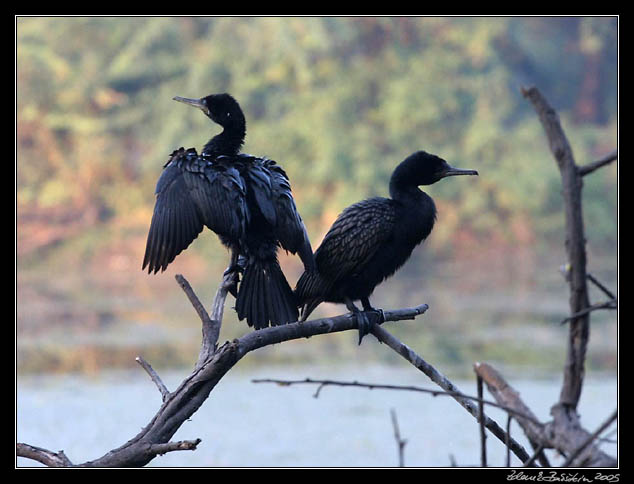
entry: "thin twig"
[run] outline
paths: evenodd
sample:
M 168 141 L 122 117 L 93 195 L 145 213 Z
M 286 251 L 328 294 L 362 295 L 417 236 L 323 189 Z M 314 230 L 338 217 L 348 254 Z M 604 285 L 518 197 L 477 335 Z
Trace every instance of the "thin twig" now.
M 583 166 L 579 167 L 579 175 L 583 176 L 587 175 L 604 166 L 614 161 L 618 158 L 618 154 L 617 149 L 603 158 L 596 161 Z
M 355 381 L 319 380 L 308 378 L 297 380 L 290 380 L 264 378 L 260 379 L 252 379 L 251 383 L 273 383 L 282 386 L 289 386 L 299 384 L 307 384 L 318 385 L 318 389 L 312 397 L 318 397 L 321 389 L 327 386 L 358 387 L 371 390 L 375 389 L 394 390 L 412 391 L 430 394 L 433 396 L 447 396 L 472 400 L 476 402 L 482 402 L 486 404 L 503 410 L 510 414 L 518 416 L 538 424 L 541 424 L 534 416 L 523 414 L 515 409 L 503 405 L 493 400 L 481 399 L 475 396 L 456 391 L 447 391 L 431 389 L 407 385 L 399 385 L 368 383 Z
M 477 410 L 468 400 L 478 401 L 478 397 L 465 394 L 456 389 L 448 391 L 435 390 L 422 388 L 414 386 L 403 386 L 383 384 L 375 384 L 329 380 L 316 380 L 307 378 L 302 380 L 258 379 L 252 379 L 252 383 L 273 383 L 283 386 L 289 386 L 295 384 L 315 384 L 319 386 L 319 392 L 324 387 L 328 385 L 339 386 L 351 386 L 372 389 L 381 389 L 396 390 L 415 391 L 430 394 L 434 396 L 443 395 L 450 396 L 460 403 L 471 415 L 477 418 Z M 506 434 L 497 423 L 485 415 L 483 420 L 486 428 L 490 430 L 501 442 L 509 444 L 512 450 L 519 459 L 523 462 L 529 458 L 528 454 L 522 446 L 512 438 L 507 439 Z M 485 403 L 502 409 L 508 412 L 517 413 L 514 409 L 505 407 L 493 401 L 489 401 L 485 400 Z M 531 417 L 526 415 L 521 416 L 526 419 L 531 419 Z
M 187 296 L 200 318 L 203 323 L 211 323 L 211 319 L 208 314 L 203 305 L 197 297 L 188 281 L 180 274 L 176 274 L 175 278 L 178 283 Z
M 380 326 L 373 325 L 372 333 L 377 339 L 391 348 L 401 356 L 411 363 L 447 392 L 456 392 L 456 395 L 452 395 L 455 400 L 473 416 L 477 418 L 477 410 L 470 400 L 458 396 L 463 393 L 448 379 L 411 349 Z M 501 442 L 505 442 L 506 439 L 504 430 L 493 420 L 485 416 L 485 425 Z M 523 447 L 512 438 L 511 443 L 514 452 L 522 462 L 528 459 L 529 455 Z
M 148 374 L 152 380 L 156 385 L 161 393 L 163 402 L 169 397 L 170 393 L 169 391 L 159 376 L 149 363 L 141 356 L 136 356 L 135 360 Z
M 507 440 L 506 447 L 506 467 L 510 467 L 511 458 L 510 449 L 510 448 Z M 507 426 L 506 428 L 507 438 L 510 438 L 510 433 L 511 425 L 513 417 L 509 414 L 507 417 Z
M 589 306 L 582 310 L 577 312 L 562 320 L 560 324 L 564 324 L 568 322 L 572 321 L 591 312 L 596 310 L 607 309 L 617 309 L 617 302 L 615 298 L 611 300 Z
M 540 455 L 543 451 L 545 447 L 543 443 L 541 443 L 534 449 L 534 453 L 527 462 L 524 463 L 524 467 L 530 467 L 536 459 L 538 459 Z
M 404 467 L 404 448 L 408 440 L 401 438 L 399 428 L 395 411 L 391 408 L 391 418 L 394 431 L 394 437 L 397 444 L 399 463 L 399 467 Z
M 617 419 L 618 414 L 618 410 L 614 410 L 613 414 L 604 421 L 595 432 L 588 437 L 577 449 L 568 456 L 566 460 L 562 465 L 562 467 L 567 467 L 571 465 L 576 457 L 580 455 L 602 432 Z
M 478 409 L 478 417 L 480 432 L 481 456 L 481 467 L 487 467 L 486 442 L 486 434 L 484 424 L 484 414 L 483 391 L 483 382 L 482 377 L 478 375 L 477 378 Z M 507 444 L 508 442 L 508 431 L 506 436 Z
M 587 273 L 587 278 L 593 283 L 611 299 L 617 300 L 616 299 L 616 295 L 612 292 L 603 284 L 596 278 L 590 273 Z
M 580 425 L 576 414 L 571 416 L 566 405 L 561 404 L 551 407 L 551 413 L 553 420 L 544 424 L 535 423 L 535 418 L 527 419 L 516 413 L 514 416 L 534 448 L 541 445 L 545 448 L 555 448 L 566 456 L 575 450 L 579 442 L 584 442 L 589 434 Z M 487 385 L 488 389 L 497 402 L 515 409 L 519 410 L 521 414 L 532 415 L 531 410 L 525 405 L 517 391 L 510 386 L 497 370 L 487 363 L 479 363 L 474 366 L 476 372 L 482 376 Z M 612 467 L 616 464 L 616 460 L 602 452 L 597 448 L 593 448 L 590 453 L 591 459 L 588 466 L 607 467 Z M 541 462 L 545 460 L 540 457 L 541 453 L 535 453 Z M 527 459 L 522 462 L 533 462 L 535 459 Z M 561 413 L 569 416 L 564 419 Z
M 211 355 L 217 350 L 217 342 L 219 337 L 222 318 L 222 312 L 227 294 L 226 275 L 216 293 L 211 318 L 196 295 L 188 281 L 180 274 L 176 274 L 175 278 L 187 296 L 198 315 L 201 320 L 202 326 L 202 339 L 200 352 L 196 367 L 198 367 Z M 212 317 L 219 312 L 219 316 Z

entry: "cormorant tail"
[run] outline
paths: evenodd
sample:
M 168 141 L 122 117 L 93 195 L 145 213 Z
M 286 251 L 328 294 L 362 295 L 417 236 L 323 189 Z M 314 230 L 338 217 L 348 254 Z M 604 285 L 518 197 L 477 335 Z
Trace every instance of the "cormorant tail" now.
M 246 319 L 249 326 L 260 329 L 272 326 L 285 324 L 297 321 L 299 317 L 295 296 L 286 279 L 276 259 L 260 260 L 249 258 L 245 268 L 238 292 L 235 309 L 240 320 Z
M 313 270 L 304 272 L 298 281 L 294 292 L 297 303 L 300 308 L 300 320 L 305 321 L 315 308 L 324 301 L 323 294 L 325 293 L 327 285 L 317 270 Z

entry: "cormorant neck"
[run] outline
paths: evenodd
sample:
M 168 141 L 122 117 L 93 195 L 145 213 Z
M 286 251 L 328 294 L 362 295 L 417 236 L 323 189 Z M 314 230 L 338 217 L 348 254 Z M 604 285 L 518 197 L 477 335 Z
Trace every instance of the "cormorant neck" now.
M 390 197 L 395 200 L 405 200 L 415 198 L 419 198 L 424 192 L 418 188 L 418 184 L 414 181 L 416 178 L 412 172 L 412 164 L 407 162 L 407 160 L 397 166 L 392 175 L 389 184 L 389 189 Z
M 206 143 L 203 149 L 203 154 L 212 155 L 234 155 L 238 153 L 243 144 L 246 133 L 246 125 L 244 122 L 239 124 L 231 126 L 225 126 L 223 131 L 214 137 Z

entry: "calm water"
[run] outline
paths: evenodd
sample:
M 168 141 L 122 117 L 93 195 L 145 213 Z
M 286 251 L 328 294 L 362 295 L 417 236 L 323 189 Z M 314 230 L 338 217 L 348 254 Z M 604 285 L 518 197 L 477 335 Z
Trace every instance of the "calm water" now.
M 407 440 L 404 463 L 408 466 L 450 466 L 452 457 L 459 466 L 479 465 L 479 430 L 475 421 L 454 399 L 410 392 L 334 387 L 323 388 L 318 399 L 313 397 L 316 387 L 253 384 L 255 378 L 303 379 L 307 377 L 436 388 L 427 377 L 371 339 L 356 347 L 355 334 L 349 333 L 271 346 L 250 355 L 226 375 L 197 413 L 179 429 L 173 440 L 203 439 L 196 452 L 173 452 L 153 460 L 151 466 L 220 466 L 277 467 L 304 466 L 389 467 L 399 465 L 390 412 L 395 410 L 403 438 Z M 155 277 L 131 277 L 139 272 L 136 265 L 113 275 L 111 270 L 96 274 L 54 276 L 19 273 L 17 293 L 17 353 L 16 440 L 54 450 L 63 449 L 73 462 L 79 463 L 99 457 L 134 437 L 160 407 L 160 394 L 145 373 L 131 361 L 140 353 L 155 365 L 192 364 L 199 350 L 200 322 L 170 273 Z M 428 303 L 431 310 L 414 322 L 395 323 L 393 333 L 444 372 L 471 376 L 473 361 L 502 362 L 499 368 L 541 420 L 549 420 L 549 408 L 559 397 L 567 328 L 558 323 L 568 314 L 568 288 L 557 268 L 564 256 L 559 252 L 546 262 L 521 254 L 514 258 L 474 259 L 456 261 L 435 272 L 423 271 L 414 260 L 396 277 L 378 288 L 372 300 L 380 307 L 389 308 Z M 593 313 L 587 377 L 579 411 L 586 430 L 595 430 L 618 404 L 616 379 L 618 328 L 614 311 Z M 615 262 L 610 259 L 602 263 L 594 256 L 591 270 L 610 287 L 616 288 Z M 246 326 L 238 323 L 227 303 L 220 341 L 244 334 Z M 504 466 L 506 450 L 492 435 L 487 440 L 490 465 Z M 215 290 L 202 275 L 189 281 L 208 305 Z M 159 372 L 170 390 L 175 388 L 189 371 Z M 475 394 L 475 380 L 452 379 L 464 393 Z M 487 413 L 505 428 L 507 415 L 491 407 Z M 512 435 L 531 451 L 516 423 Z M 341 314 L 345 309 L 324 305 L 318 311 Z M 391 366 L 377 364 L 388 355 L 399 362 Z M 606 297 L 591 287 L 593 303 Z M 35 375 L 53 369 L 66 376 Z M 506 367 L 525 369 L 521 376 L 511 374 Z M 616 444 L 605 444 L 605 451 L 616 455 Z M 276 366 L 269 363 L 280 361 L 302 362 Z M 35 465 L 33 461 L 20 459 L 18 465 Z M 110 365 L 127 370 L 102 370 Z M 313 360 L 323 366 L 318 367 L 306 365 Z M 601 369 L 607 378 L 590 370 Z
M 198 412 L 178 430 L 173 440 L 202 438 L 197 451 L 175 452 L 153 459 L 151 466 L 311 467 L 332 466 L 340 467 L 397 466 L 398 462 L 390 411 L 396 411 L 402 438 L 406 439 L 405 465 L 423 467 L 448 467 L 452 457 L 459 466 L 479 465 L 479 430 L 473 418 L 451 398 L 410 392 L 337 387 L 325 387 L 315 399 L 315 385 L 284 386 L 251 383 L 254 378 L 302 379 L 306 377 L 417 386 L 438 389 L 425 376 L 406 364 L 397 367 L 373 366 L 360 365 L 343 368 L 286 367 L 274 366 L 257 369 L 238 365 L 219 384 Z M 160 395 L 145 373 L 139 370 L 101 373 L 97 376 L 38 376 L 20 377 L 17 382 L 16 416 L 17 440 L 53 450 L 63 449 L 72 461 L 78 463 L 99 457 L 133 437 L 152 417 L 160 405 Z M 588 375 L 579 410 L 583 425 L 593 432 L 617 405 L 617 379 Z M 559 376 L 549 379 L 516 379 L 509 376 L 509 380 L 540 419 L 549 420 L 549 407 L 558 398 L 560 385 Z M 505 448 L 491 434 L 487 440 L 490 466 L 505 465 Z M 161 374 L 168 388 L 174 389 L 187 372 L 172 372 Z M 475 395 L 475 380 L 454 381 L 463 392 Z M 506 415 L 492 407 L 486 412 L 504 428 L 506 424 Z M 511 433 L 530 452 L 530 448 L 515 422 Z M 618 450 L 615 444 L 605 443 L 602 448 L 614 456 Z M 36 462 L 19 458 L 17 466 L 34 466 Z M 552 465 L 560 461 L 551 456 Z

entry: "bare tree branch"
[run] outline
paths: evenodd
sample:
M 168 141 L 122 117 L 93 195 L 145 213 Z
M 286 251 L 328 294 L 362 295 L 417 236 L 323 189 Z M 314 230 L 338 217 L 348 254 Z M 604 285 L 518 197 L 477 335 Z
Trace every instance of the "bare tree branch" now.
M 591 274 L 587 272 L 587 277 L 591 282 L 608 296 L 608 298 L 616 300 L 617 299 L 615 294 L 611 291 L 602 283 L 595 277 Z
M 16 446 L 16 452 L 17 456 L 31 459 L 39 462 L 49 467 L 67 467 L 72 466 L 72 462 L 68 458 L 63 451 L 55 452 L 49 451 L 49 450 L 23 443 L 18 443 Z
M 147 361 L 140 356 L 137 356 L 135 359 L 144 369 L 158 388 L 162 396 L 163 402 L 169 397 L 170 393 L 166 386 L 164 384 L 159 376 L 156 372 Z
M 511 430 L 511 425 L 513 418 L 511 414 L 507 414 L 507 423 L 506 432 L 507 436 L 506 449 L 507 450 L 506 455 L 506 467 L 510 467 L 511 466 L 511 462 L 510 447 L 508 443 L 508 439 L 510 438 L 511 433 L 510 428 Z
M 603 158 L 596 161 L 583 166 L 579 167 L 579 172 L 580 176 L 584 176 L 589 174 L 602 167 L 605 166 L 614 161 L 618 159 L 617 149 Z
M 196 450 L 197 446 L 201 441 L 201 439 L 192 440 L 194 441 L 189 440 L 174 442 L 170 442 L 159 444 L 152 444 L 149 449 L 149 452 L 153 453 L 156 455 L 162 455 L 168 452 L 174 451 L 187 450 Z
M 462 396 L 463 394 L 454 384 L 431 365 L 418 355 L 410 348 L 389 333 L 381 326 L 375 325 L 371 331 L 379 341 L 386 344 L 396 352 L 429 377 L 433 382 L 437 384 L 447 392 L 473 416 L 477 418 L 478 410 L 471 400 Z M 485 416 L 484 421 L 485 427 L 491 431 L 501 442 L 506 442 L 506 434 L 502 428 L 493 420 Z M 511 448 L 518 458 L 523 462 L 527 460 L 529 456 L 525 449 L 519 444 L 511 439 Z
M 209 315 L 186 279 L 180 274 L 176 274 L 175 278 L 178 283 L 185 293 L 199 316 L 202 324 L 202 341 L 197 366 L 201 365 L 216 349 L 220 331 L 224 304 L 227 295 L 230 276 L 225 275 L 215 296 L 212 313 L 215 319 Z
M 481 455 L 481 467 L 487 467 L 486 442 L 486 434 L 484 424 L 484 413 L 483 390 L 483 382 L 482 378 L 478 374 L 477 379 L 478 409 L 478 419 L 480 431 Z M 508 442 L 508 431 L 506 435 Z
M 584 309 L 562 320 L 560 324 L 564 324 L 577 318 L 588 314 L 593 311 L 597 310 L 606 309 L 617 309 L 617 303 L 616 299 L 612 299 L 601 303 L 597 303 L 587 307 Z
M 474 364 L 475 372 L 481 376 L 487 385 L 488 389 L 498 403 L 507 407 L 517 409 L 514 417 L 532 442 L 536 442 L 539 450 L 546 448 L 555 448 L 565 455 L 570 455 L 583 446 L 578 457 L 574 462 L 578 466 L 605 467 L 616 467 L 617 463 L 615 459 L 601 451 L 598 447 L 591 445 L 590 434 L 582 428 L 577 418 L 569 418 L 570 413 L 560 404 L 554 406 L 551 410 L 553 421 L 546 423 L 540 423 L 521 399 L 519 395 L 493 367 L 485 363 Z M 535 458 L 540 453 L 536 451 Z M 532 462 L 533 457 L 527 462 Z
M 478 402 L 482 402 L 502 409 L 512 414 L 518 413 L 516 409 L 505 406 L 497 402 L 485 400 L 462 393 L 458 390 L 450 391 L 446 391 L 423 388 L 415 386 L 408 386 L 384 384 L 339 381 L 333 380 L 317 380 L 308 378 L 299 380 L 267 379 L 255 379 L 251 381 L 254 383 L 274 383 L 283 386 L 289 386 L 297 384 L 308 384 L 319 385 L 313 397 L 318 397 L 322 388 L 329 386 L 360 387 L 360 388 L 393 390 L 412 391 L 426 393 L 436 396 L 450 396 L 460 403 L 471 400 Z M 504 432 L 495 421 L 484 415 L 483 421 L 485 427 L 489 429 L 497 438 L 511 449 L 517 457 L 524 461 L 528 460 L 529 456 L 522 446 Z M 469 412 L 473 416 L 477 419 L 479 418 L 478 412 L 475 406 L 469 402 L 467 406 L 463 405 Z M 532 417 L 524 415 L 524 418 L 529 419 Z M 537 424 L 540 421 L 535 420 Z
M 534 453 L 527 462 L 524 463 L 524 467 L 530 467 L 535 460 L 539 458 L 543 455 L 544 445 L 542 444 L 537 445 L 539 446 L 534 447 Z M 550 467 L 550 465 L 543 465 L 543 467 Z
M 397 420 L 395 409 L 391 409 L 391 417 L 394 433 L 394 437 L 397 444 L 398 453 L 399 461 L 399 467 L 404 467 L 404 450 L 407 440 L 401 438 L 400 432 Z
M 350 314 L 266 328 L 248 333 L 242 337 L 225 343 L 214 351 L 213 333 L 216 320 L 219 328 L 220 319 L 205 318 L 203 311 L 197 310 L 203 324 L 212 330 L 206 349 L 204 341 L 201 355 L 206 355 L 205 359 L 197 363 L 192 373 L 186 377 L 176 390 L 167 393 L 162 405 L 149 423 L 134 437 L 120 447 L 112 450 L 100 458 L 77 465 L 83 467 L 137 467 L 147 465 L 156 455 L 175 450 L 194 450 L 199 440 L 176 443 L 169 442 L 171 438 L 181 425 L 197 411 L 223 376 L 243 357 L 248 353 L 264 346 L 294 339 L 306 338 L 320 334 L 359 329 L 356 317 Z M 18 443 L 17 447 L 23 456 L 31 458 L 36 457 L 54 465 L 71 465 L 69 460 L 62 460 L 63 453 L 55 453 L 34 447 Z M 384 311 L 386 321 L 397 321 L 405 319 L 413 319 L 427 310 L 428 306 L 425 304 L 418 307 Z M 212 313 L 215 317 L 222 318 L 222 309 L 228 292 L 225 278 L 217 292 Z M 196 308 L 198 299 L 185 279 L 181 275 L 177 280 L 188 296 Z
M 570 454 L 562 466 L 563 467 L 567 467 L 571 465 L 575 460 L 593 441 L 597 439 L 602 432 L 617 419 L 618 413 L 616 409 L 612 415 L 605 420 L 595 432 L 587 437 L 585 441 Z
M 430 394 L 435 397 L 442 396 L 458 397 L 484 403 L 491 406 L 499 408 L 512 415 L 519 414 L 528 420 L 532 417 L 528 415 L 521 415 L 516 409 L 505 406 L 495 401 L 483 399 L 478 397 L 458 392 L 452 392 L 409 385 L 396 385 L 376 383 L 370 383 L 354 381 L 350 382 L 346 381 L 315 379 L 307 378 L 299 380 L 274 379 L 268 378 L 262 378 L 260 379 L 253 379 L 251 383 L 273 383 L 282 386 L 288 386 L 300 384 L 306 384 L 319 385 L 313 396 L 313 397 L 318 398 L 323 388 L 327 386 L 355 387 L 364 388 L 372 390 L 376 389 L 410 391 Z M 536 418 L 535 423 L 540 423 Z
M 557 114 L 536 87 L 522 88 L 522 93 L 532 104 L 544 129 L 552 153 L 557 163 L 562 179 L 563 195 L 565 211 L 565 243 L 568 256 L 570 293 L 569 303 L 570 313 L 574 316 L 570 323 L 567 353 L 564 371 L 564 379 L 560 395 L 560 403 L 572 411 L 576 408 L 580 397 L 585 369 L 584 367 L 587 345 L 589 338 L 589 313 L 580 313 L 590 305 L 587 286 L 585 240 L 581 198 L 582 184 L 582 177 L 574 159 L 571 147 L 561 125 Z

